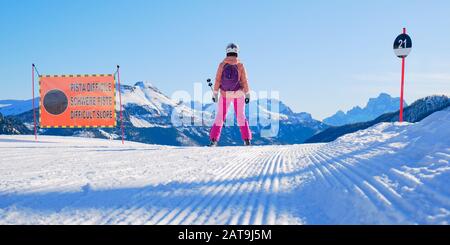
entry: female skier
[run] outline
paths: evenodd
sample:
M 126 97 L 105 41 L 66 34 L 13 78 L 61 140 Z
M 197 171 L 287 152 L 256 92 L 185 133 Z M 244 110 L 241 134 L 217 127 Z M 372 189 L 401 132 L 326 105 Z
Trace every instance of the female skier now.
M 252 135 L 245 114 L 245 104 L 249 104 L 250 98 L 249 89 L 246 71 L 243 64 L 238 59 L 239 48 L 236 44 L 230 43 L 226 48 L 226 53 L 227 57 L 220 63 L 217 72 L 214 87 L 212 102 L 218 102 L 218 108 L 215 120 L 210 132 L 210 146 L 217 146 L 217 145 L 230 103 L 233 102 L 234 110 L 238 125 L 241 133 L 242 139 L 247 146 L 251 144 Z M 220 90 L 220 99 L 219 96 L 219 88 Z

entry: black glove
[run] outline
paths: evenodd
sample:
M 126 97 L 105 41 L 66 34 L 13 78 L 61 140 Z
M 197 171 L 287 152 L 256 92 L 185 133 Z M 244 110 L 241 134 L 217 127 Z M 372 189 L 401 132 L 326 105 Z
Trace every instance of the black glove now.
M 245 102 L 247 105 L 250 101 L 250 94 L 246 94 L 245 97 Z
M 213 93 L 212 101 L 215 103 L 219 102 L 218 101 L 218 93 Z

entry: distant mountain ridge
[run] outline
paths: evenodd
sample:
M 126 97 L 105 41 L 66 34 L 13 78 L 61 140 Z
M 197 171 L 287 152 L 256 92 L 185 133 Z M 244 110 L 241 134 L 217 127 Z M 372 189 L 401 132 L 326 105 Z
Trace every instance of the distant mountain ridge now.
M 198 106 L 199 110 L 195 110 L 195 102 L 185 103 L 171 99 L 150 83 L 146 82 L 138 82 L 133 85 L 121 85 L 123 108 L 123 114 L 126 140 L 154 144 L 184 146 L 208 145 L 210 124 L 214 118 L 214 113 L 216 109 L 216 104 L 206 104 Z M 278 135 L 272 138 L 262 137 L 261 132 L 271 127 L 260 123 L 251 127 L 254 137 L 252 142 L 256 145 L 281 144 L 291 144 L 325 142 L 331 141 L 345 134 L 369 127 L 380 122 L 398 121 L 398 112 L 386 113 L 371 121 L 346 125 L 337 127 L 330 127 L 324 123 L 312 118 L 311 114 L 303 112 L 298 113 L 294 112 L 281 101 L 268 101 L 264 99 L 252 101 L 246 108 L 253 108 L 247 114 L 250 120 L 261 120 L 256 112 L 265 117 L 279 118 Z M 430 114 L 447 107 L 450 103 L 447 96 L 430 96 L 419 100 L 405 108 L 405 120 L 412 122 L 419 121 Z M 72 129 L 68 128 L 48 129 L 39 129 L 38 133 L 46 135 L 73 136 L 118 139 L 121 133 L 120 126 L 115 128 L 90 128 Z M 7 130 L 0 133 L 7 134 L 32 134 L 33 117 L 31 107 L 31 100 L 28 100 L 29 106 L 27 111 L 16 115 L 12 114 L 4 119 Z M 242 143 L 237 125 L 224 127 L 219 145 L 238 145 Z M 177 125 L 173 126 L 173 115 L 183 118 L 202 126 Z M 12 113 L 22 110 L 22 106 L 14 107 L 13 103 L 6 108 Z M 271 111 L 274 102 L 278 107 L 278 112 Z M 22 105 L 23 101 L 19 101 L 17 105 Z M 119 110 L 118 103 L 115 110 Z M 228 116 L 233 117 L 231 111 Z
M 368 128 L 376 124 L 383 122 L 395 122 L 399 120 L 399 111 L 384 114 L 373 120 L 366 122 L 357 123 L 334 127 L 330 127 L 306 140 L 305 143 L 309 143 L 330 142 L 344 135 Z M 411 122 L 416 122 L 420 121 L 434 112 L 446 109 L 450 106 L 450 98 L 445 95 L 433 95 L 418 100 L 411 104 L 411 105 L 404 108 L 404 121 Z
M 209 132 L 217 105 L 213 104 L 202 105 L 199 111 L 187 104 L 170 98 L 149 82 L 138 82 L 133 85 L 122 85 L 121 87 L 125 133 L 125 139 L 133 141 L 154 144 L 182 146 L 205 145 L 209 143 Z M 250 119 L 259 122 L 260 118 L 256 118 L 258 112 L 265 117 L 279 118 L 279 132 L 277 137 L 269 138 L 261 136 L 261 131 L 271 127 L 260 123 L 251 127 L 254 136 L 253 143 L 257 145 L 276 144 L 288 144 L 303 143 L 306 139 L 328 127 L 323 123 L 312 118 L 309 113 L 296 113 L 280 101 L 269 101 L 262 99 L 249 103 L 251 104 L 245 107 L 254 109 L 246 112 Z M 39 129 L 39 134 L 69 136 L 77 136 L 116 139 L 120 137 L 120 127 L 111 129 L 107 128 L 72 129 L 68 128 L 46 129 Z M 241 145 L 243 141 L 240 137 L 239 128 L 235 126 L 224 127 L 220 141 L 220 145 Z M 28 111 L 12 116 L 28 125 L 32 125 L 33 119 L 31 105 Z M 191 122 L 201 126 L 181 125 L 177 126 L 173 125 L 177 120 Z M 271 112 L 272 103 L 277 103 L 280 112 Z M 119 110 L 118 103 L 115 111 Z M 231 111 L 228 116 L 233 117 Z
M 4 116 L 15 115 L 25 112 L 31 109 L 32 107 L 32 99 L 27 99 L 29 100 L 0 100 L 0 113 L 4 115 Z M 39 98 L 35 98 L 35 106 L 37 107 L 39 104 Z
M 340 126 L 353 123 L 364 122 L 372 120 L 383 114 L 396 111 L 399 108 L 400 98 L 397 97 L 393 98 L 389 94 L 385 93 L 381 93 L 378 97 L 374 98 L 370 98 L 368 102 L 364 108 L 357 106 L 346 112 L 339 111 L 330 117 L 324 119 L 323 122 L 329 125 L 334 126 Z M 404 100 L 404 107 L 408 106 Z
M 6 117 L 4 117 L 0 112 L 0 134 L 11 134 L 15 135 L 24 134 L 30 134 L 31 132 L 21 121 L 14 118 Z

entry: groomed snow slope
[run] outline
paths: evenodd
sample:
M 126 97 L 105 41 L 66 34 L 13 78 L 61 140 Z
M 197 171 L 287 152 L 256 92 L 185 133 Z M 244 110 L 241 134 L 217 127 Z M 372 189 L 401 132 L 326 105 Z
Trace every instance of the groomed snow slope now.
M 39 142 L 34 142 L 32 136 L 0 136 L 0 224 L 417 224 L 450 224 L 450 110 L 434 114 L 417 124 L 399 124 L 385 123 L 343 137 L 329 144 L 292 145 L 286 146 L 195 148 L 165 147 L 127 142 L 122 146 L 119 141 L 63 137 L 39 137 Z

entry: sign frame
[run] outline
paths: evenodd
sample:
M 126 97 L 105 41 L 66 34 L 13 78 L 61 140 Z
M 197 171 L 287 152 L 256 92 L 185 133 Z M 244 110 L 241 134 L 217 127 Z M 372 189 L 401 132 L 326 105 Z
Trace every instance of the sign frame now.
M 75 74 L 53 75 L 43 75 L 39 74 L 39 84 L 38 82 L 40 99 L 39 100 L 39 127 L 42 128 L 113 128 L 117 127 L 117 115 L 116 108 L 117 104 L 116 97 L 116 79 L 115 74 Z M 106 77 L 110 75 L 113 79 L 112 88 L 113 97 L 112 98 L 113 101 L 112 106 L 113 107 L 112 114 L 112 120 L 114 121 L 112 125 L 103 125 L 99 124 L 91 125 L 72 125 L 68 124 L 62 125 L 42 125 L 42 108 L 44 105 L 42 104 L 44 100 L 42 93 L 42 84 L 41 78 L 63 78 L 70 77 L 68 78 L 79 77 Z

